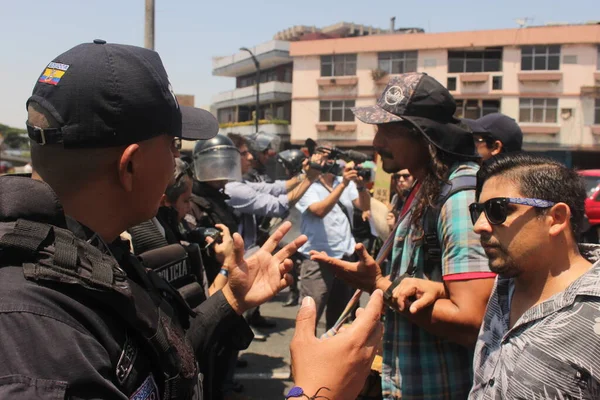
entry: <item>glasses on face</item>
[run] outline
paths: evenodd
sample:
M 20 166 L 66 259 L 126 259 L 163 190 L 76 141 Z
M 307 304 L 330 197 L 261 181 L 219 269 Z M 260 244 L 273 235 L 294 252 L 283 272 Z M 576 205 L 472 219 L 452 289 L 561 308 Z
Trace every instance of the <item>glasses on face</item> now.
M 486 218 L 491 225 L 496 225 L 504 223 L 509 213 L 508 204 L 515 204 L 531 206 L 537 208 L 545 208 L 552 207 L 556 203 L 544 200 L 532 198 L 513 198 L 500 197 L 490 199 L 482 203 L 473 203 L 469 205 L 469 211 L 473 225 L 475 225 L 482 212 L 485 213 Z
M 411 176 L 411 174 L 407 174 L 409 173 L 405 174 L 396 174 L 394 175 L 394 179 L 399 180 L 397 179 L 401 178 L 405 180 L 408 180 Z
M 493 142 L 493 138 L 489 136 L 474 136 L 475 145 L 476 144 L 492 144 Z

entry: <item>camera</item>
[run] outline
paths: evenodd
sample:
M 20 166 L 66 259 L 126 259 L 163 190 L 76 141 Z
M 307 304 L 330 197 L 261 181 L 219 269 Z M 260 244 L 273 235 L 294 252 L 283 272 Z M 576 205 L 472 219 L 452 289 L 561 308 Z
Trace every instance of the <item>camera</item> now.
M 353 168 L 357 171 L 357 175 L 362 178 L 364 182 L 370 182 L 372 179 L 372 170 L 368 168 L 365 168 L 361 166 L 356 166 Z
M 215 243 L 222 243 L 222 233 L 220 230 L 213 227 L 198 227 L 188 232 L 187 237 L 188 241 L 202 245 L 206 245 L 206 238 L 212 238 Z

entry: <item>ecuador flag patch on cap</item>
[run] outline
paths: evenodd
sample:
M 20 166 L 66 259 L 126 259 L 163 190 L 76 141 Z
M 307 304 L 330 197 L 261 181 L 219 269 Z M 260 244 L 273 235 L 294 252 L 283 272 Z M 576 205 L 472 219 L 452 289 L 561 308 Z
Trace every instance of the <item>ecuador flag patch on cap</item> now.
M 38 81 L 42 83 L 45 83 L 53 85 L 57 85 L 68 69 L 69 65 L 58 63 L 52 62 L 48 64 L 48 65 L 40 77 Z

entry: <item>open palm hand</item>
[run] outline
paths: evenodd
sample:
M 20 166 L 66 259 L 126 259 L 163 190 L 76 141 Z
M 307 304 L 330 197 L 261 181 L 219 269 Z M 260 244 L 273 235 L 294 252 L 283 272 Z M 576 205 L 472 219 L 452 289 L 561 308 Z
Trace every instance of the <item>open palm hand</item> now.
M 233 235 L 234 247 L 234 256 L 232 261 L 233 265 L 228 265 L 229 273 L 229 280 L 223 291 L 230 304 L 240 314 L 250 308 L 255 307 L 269 300 L 282 290 L 293 282 L 293 278 L 288 274 L 294 264 L 288 257 L 295 253 L 307 240 L 306 236 L 301 235 L 276 253 L 272 254 L 281 240 L 291 227 L 291 222 L 284 222 L 256 253 L 244 260 L 244 245 L 241 236 L 237 233 Z

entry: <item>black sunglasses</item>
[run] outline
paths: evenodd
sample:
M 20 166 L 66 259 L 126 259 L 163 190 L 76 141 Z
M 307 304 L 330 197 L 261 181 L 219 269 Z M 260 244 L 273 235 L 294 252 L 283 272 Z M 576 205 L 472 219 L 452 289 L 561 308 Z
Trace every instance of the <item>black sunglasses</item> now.
M 401 177 L 405 180 L 409 179 L 411 176 L 411 174 L 396 174 L 393 176 L 395 180 L 399 179 Z
M 529 198 L 513 198 L 500 197 L 490 199 L 482 203 L 473 203 L 469 205 L 469 211 L 473 225 L 475 225 L 482 212 L 484 213 L 489 223 L 493 225 L 503 224 L 508 216 L 508 204 L 517 204 L 530 206 L 538 208 L 547 208 L 556 204 L 553 202 L 539 199 Z

